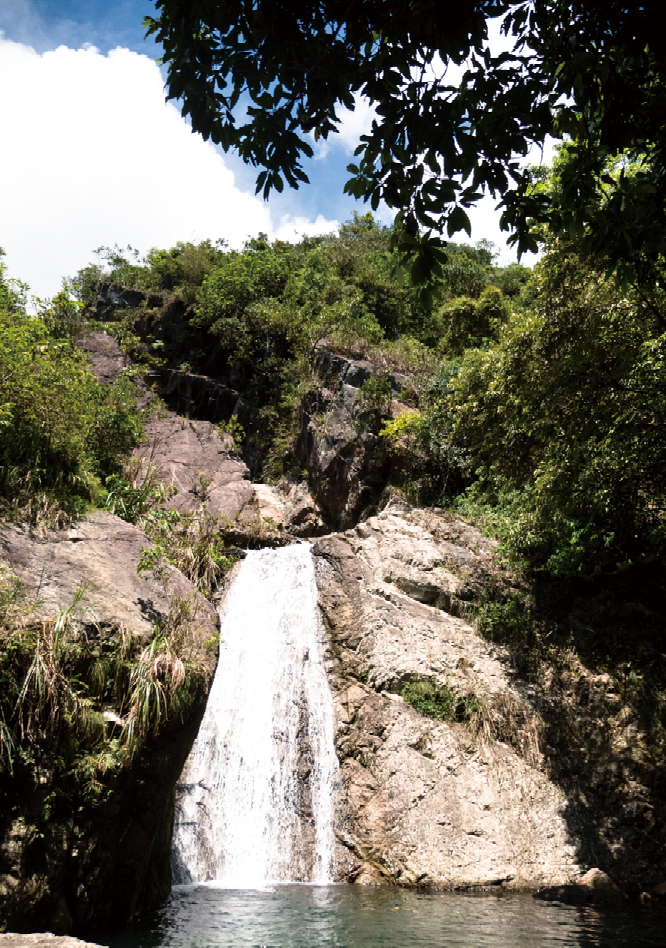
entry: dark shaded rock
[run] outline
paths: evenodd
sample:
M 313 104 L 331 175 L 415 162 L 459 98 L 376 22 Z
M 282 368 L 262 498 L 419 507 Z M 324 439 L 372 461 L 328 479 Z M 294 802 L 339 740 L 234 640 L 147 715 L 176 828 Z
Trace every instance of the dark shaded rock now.
M 612 881 L 607 874 L 596 868 L 589 870 L 572 885 L 556 886 L 541 889 L 534 893 L 534 898 L 572 905 L 593 904 L 615 906 L 625 905 L 626 897 Z
M 553 886 L 537 890 L 532 897 L 545 901 L 556 902 L 572 905 L 579 905 L 586 904 L 592 901 L 592 892 L 575 884 L 568 884 L 570 885 Z
M 370 362 L 362 360 L 356 360 L 321 348 L 317 354 L 314 367 L 319 377 L 329 385 L 347 385 L 357 389 L 372 376 L 377 373 L 377 367 Z M 397 394 L 402 390 L 402 382 L 398 376 L 391 374 L 389 378 L 393 392 Z
M 376 510 L 379 499 L 387 484 L 391 468 L 390 459 L 378 434 L 382 419 L 377 410 L 369 409 L 359 402 L 359 391 L 364 383 L 377 373 L 377 367 L 368 362 L 352 359 L 320 349 L 315 360 L 315 371 L 324 385 L 304 397 L 299 408 L 297 421 L 299 432 L 294 453 L 301 466 L 307 471 L 310 490 L 324 517 L 334 529 L 341 530 L 357 524 L 360 516 L 372 509 Z M 393 391 L 400 392 L 401 384 L 396 376 L 389 376 Z
M 114 317 L 118 310 L 134 309 L 142 305 L 146 299 L 146 294 L 139 290 L 112 283 L 101 283 L 98 296 L 92 311 L 94 318 L 103 322 Z
M 237 408 L 240 396 L 237 390 L 220 379 L 176 369 L 154 369 L 146 373 L 146 380 L 166 402 L 171 409 L 187 416 L 219 423 L 222 420 L 228 420 Z
M 326 389 L 312 393 L 302 401 L 298 414 L 299 432 L 295 448 L 295 454 L 301 466 L 307 471 L 310 490 L 325 518 L 335 529 L 344 529 L 355 524 L 364 509 L 377 500 L 386 484 L 390 470 L 390 461 L 377 434 L 368 428 L 357 424 L 356 406 L 358 390 L 346 385 L 338 395 Z

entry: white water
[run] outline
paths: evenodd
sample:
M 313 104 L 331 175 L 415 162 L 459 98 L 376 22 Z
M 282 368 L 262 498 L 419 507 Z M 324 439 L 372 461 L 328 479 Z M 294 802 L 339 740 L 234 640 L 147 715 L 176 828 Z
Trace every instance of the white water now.
M 280 549 L 248 552 L 221 611 L 221 639 L 219 663 L 200 730 L 180 781 L 186 787 L 177 808 L 173 844 L 174 883 L 211 882 L 234 888 L 257 888 L 272 882 L 306 881 L 324 884 L 331 881 L 333 869 L 333 795 L 338 766 L 333 743 L 333 703 L 322 660 L 322 627 L 318 612 L 313 562 L 308 544 L 299 544 Z

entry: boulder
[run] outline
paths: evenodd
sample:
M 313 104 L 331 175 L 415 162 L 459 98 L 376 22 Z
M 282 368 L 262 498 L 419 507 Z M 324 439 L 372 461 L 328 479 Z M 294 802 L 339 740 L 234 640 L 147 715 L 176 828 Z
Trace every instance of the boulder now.
M 625 904 L 627 898 L 612 881 L 609 876 L 598 868 L 591 868 L 572 885 L 552 886 L 541 889 L 534 893 L 534 897 L 542 900 L 559 902 L 572 905 L 589 904 L 607 905 L 619 907 Z
M 222 528 L 234 521 L 244 506 L 254 496 L 247 466 L 231 452 L 229 436 L 222 437 L 217 427 L 208 421 L 190 420 L 170 412 L 162 411 L 154 415 L 145 426 L 145 442 L 135 451 L 136 457 L 143 459 L 144 465 L 152 464 L 159 479 L 177 488 L 178 492 L 168 505 L 182 511 L 191 511 L 203 508 L 212 516 L 220 519 Z
M 217 619 L 213 608 L 177 569 L 168 565 L 159 578 L 138 575 L 137 568 L 142 549 L 151 545 L 144 531 L 106 511 L 94 511 L 79 522 L 63 530 L 41 530 L 18 524 L 5 524 L 0 527 L 0 558 L 20 582 L 26 597 L 33 605 L 34 615 L 51 617 L 72 605 L 79 589 L 83 591 L 73 619 L 88 628 L 110 631 L 124 626 L 148 640 L 152 635 L 155 623 L 166 618 L 176 598 L 189 599 L 193 607 L 192 622 L 197 648 L 215 632 Z M 212 670 L 214 663 L 203 649 L 200 656 Z
M 238 540 L 245 539 L 248 545 L 255 546 L 259 537 L 264 545 L 279 545 L 295 538 L 306 538 L 321 535 L 327 531 L 318 507 L 304 484 L 283 484 L 278 486 L 262 484 L 253 484 L 253 496 L 238 516 L 235 528 L 239 535 Z

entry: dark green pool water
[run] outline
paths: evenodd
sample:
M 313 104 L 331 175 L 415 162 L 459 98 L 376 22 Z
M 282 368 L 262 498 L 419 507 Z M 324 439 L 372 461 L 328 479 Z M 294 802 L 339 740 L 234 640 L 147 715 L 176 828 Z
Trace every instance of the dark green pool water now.
M 526 895 L 431 893 L 340 885 L 328 887 L 285 885 L 258 891 L 222 889 L 204 886 L 176 888 L 167 904 L 153 919 L 130 929 L 110 941 L 111 948 L 279 948 L 457 948 L 538 948 L 542 946 L 602 946 L 606 948 L 666 948 L 666 913 L 652 909 L 618 912 L 544 903 Z

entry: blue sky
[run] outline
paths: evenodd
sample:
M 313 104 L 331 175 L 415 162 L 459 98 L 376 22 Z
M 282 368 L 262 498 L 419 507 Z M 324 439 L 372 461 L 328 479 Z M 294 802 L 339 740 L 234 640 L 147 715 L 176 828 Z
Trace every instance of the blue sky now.
M 0 9 L 0 119 L 6 145 L 0 152 L 0 176 L 4 183 L 0 214 L 0 246 L 5 248 L 10 275 L 28 282 L 36 296 L 47 297 L 58 291 L 62 279 L 91 261 L 95 247 L 130 244 L 145 253 L 152 246 L 169 247 L 179 240 L 225 237 L 234 247 L 262 229 L 272 237 L 294 239 L 301 233 L 323 233 L 367 207 L 343 195 L 347 167 L 359 137 L 372 118 L 363 106 L 345 117 L 339 135 L 322 144 L 306 168 L 312 184 L 271 197 L 267 203 L 254 196 L 255 171 L 193 134 L 173 104 L 164 101 L 162 72 L 155 61 L 161 52 L 152 40 L 144 40 L 142 20 L 155 11 L 150 0 L 5 0 Z M 473 241 L 487 237 L 502 246 L 504 258 L 509 259 L 491 202 L 487 201 L 472 217 Z M 390 215 L 380 210 L 380 218 L 389 223 Z

